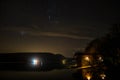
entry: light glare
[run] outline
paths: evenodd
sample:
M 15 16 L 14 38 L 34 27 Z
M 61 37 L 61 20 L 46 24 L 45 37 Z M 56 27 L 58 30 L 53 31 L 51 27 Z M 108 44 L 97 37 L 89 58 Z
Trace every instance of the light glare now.
M 105 79 L 106 75 L 104 74 L 102 74 L 100 75 L 102 79 Z
M 62 64 L 66 64 L 66 60 L 64 58 L 62 61 Z
M 89 74 L 86 75 L 87 80 L 91 80 L 91 77 L 93 77 Z
M 38 64 L 38 60 L 37 59 L 33 59 L 32 63 L 33 61 L 33 65 L 37 65 Z
M 85 58 L 86 61 L 90 61 L 90 59 L 87 55 Z

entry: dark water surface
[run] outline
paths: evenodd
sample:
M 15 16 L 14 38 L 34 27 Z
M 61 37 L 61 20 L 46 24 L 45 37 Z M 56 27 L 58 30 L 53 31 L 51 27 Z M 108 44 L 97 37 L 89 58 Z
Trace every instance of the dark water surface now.
M 52 70 L 54 71 L 42 72 L 22 72 L 18 71 L 20 72 L 10 71 L 0 71 L 0 80 L 75 80 L 72 76 L 72 71 L 70 70 Z

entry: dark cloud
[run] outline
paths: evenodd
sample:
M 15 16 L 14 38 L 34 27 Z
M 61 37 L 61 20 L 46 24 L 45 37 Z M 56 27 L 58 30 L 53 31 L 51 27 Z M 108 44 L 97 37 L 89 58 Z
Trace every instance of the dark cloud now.
M 50 33 L 50 31 L 45 32 L 47 31 L 42 31 L 40 28 L 39 30 L 37 29 L 38 30 L 35 29 L 23 27 L 6 27 L 8 28 L 3 28 L 0 30 L 7 31 L 17 32 L 23 35 L 28 35 L 35 36 L 39 36 L 37 37 L 43 36 L 56 37 L 70 38 L 73 39 L 83 39 L 84 41 L 84 39 L 88 40 L 92 40 L 94 38 L 85 36 L 79 36 L 81 35 L 77 34 L 76 35 L 69 32 L 70 31 L 66 32 L 63 32 L 65 33 L 58 31 L 60 32 L 53 31 L 53 29 Z

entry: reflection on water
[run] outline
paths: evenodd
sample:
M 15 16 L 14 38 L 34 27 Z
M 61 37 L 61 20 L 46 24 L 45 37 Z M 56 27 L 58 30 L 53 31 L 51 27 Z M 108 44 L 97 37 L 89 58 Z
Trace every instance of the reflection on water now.
M 4 63 L 4 66 L 2 61 L 0 65 L 0 69 L 5 69 L 10 70 L 8 69 L 16 70 L 17 68 L 21 70 L 19 71 L 23 71 L 20 69 L 23 69 L 29 71 L 28 68 L 30 68 L 30 71 L 35 71 L 33 72 L 26 72 L 30 74 L 28 75 L 25 74 L 27 73 L 21 72 L 17 74 L 15 73 L 17 72 L 0 72 L 0 80 L 1 80 L 1 77 L 6 79 L 9 80 L 9 79 L 14 80 L 20 80 L 26 78 L 24 79 L 31 80 L 39 80 L 37 79 L 44 80 L 57 80 L 55 79 L 62 80 L 114 80 L 115 78 L 119 78 L 118 74 L 115 73 L 118 73 L 120 70 L 120 65 L 115 63 L 107 58 L 104 58 L 100 55 L 94 55 L 96 56 L 90 55 L 83 55 L 79 57 L 78 63 L 74 60 L 72 58 L 68 58 L 60 57 L 59 59 L 57 55 L 57 59 L 53 54 L 54 57 L 50 57 L 51 55 L 47 56 L 47 60 L 46 57 L 41 54 L 40 58 L 35 58 L 37 57 L 31 58 L 30 59 L 30 64 L 32 64 L 32 69 L 27 63 L 27 67 L 23 65 L 24 63 L 21 64 L 21 60 L 19 64 L 19 65 L 12 62 L 13 63 Z M 6 61 L 8 61 L 12 59 L 15 61 L 13 58 L 15 57 L 13 55 L 12 57 L 8 56 L 11 58 Z M 41 73 L 34 72 L 36 71 L 49 71 L 47 72 L 39 72 Z M 2 58 L 3 56 L 2 54 L 1 60 L 5 60 L 7 59 Z M 72 71 L 70 70 L 74 69 L 76 70 L 75 73 Z M 25 58 L 16 58 L 22 60 Z M 73 76 L 75 78 L 72 78 L 72 74 Z M 34 56 L 31 53 L 32 57 Z M 40 76 L 38 76 L 35 75 L 39 75 Z M 26 56 L 28 55 L 27 53 Z M 26 57 L 25 60 L 27 59 Z M 44 61 L 44 66 L 43 64 Z M 15 65 L 10 65 L 13 64 Z M 41 70 L 36 70 L 39 69 Z M 33 77 L 35 76 L 36 76 L 37 77 Z M 42 60 L 42 64 L 41 62 Z M 32 75 L 34 74 L 34 76 Z M 19 63 L 19 60 L 18 61 Z
M 93 59 L 93 55 L 85 55 L 83 56 L 82 57 L 81 62 L 81 66 L 92 66 L 90 68 L 86 68 L 82 69 L 82 75 L 84 79 L 90 80 L 95 78 L 96 79 L 105 79 L 105 71 L 103 67 L 104 67 L 102 61 L 103 63 L 103 60 L 101 56 L 98 56 L 97 60 L 96 61 L 94 57 Z
M 92 76 L 91 73 L 87 73 L 86 76 L 87 79 L 90 80 Z
M 0 80 L 74 80 L 74 78 L 72 76 L 72 71 L 68 70 L 51 70 L 53 71 L 43 72 L 34 72 L 20 71 L 21 72 L 15 71 L 1 71 L 0 74 Z
M 100 80 L 105 80 L 106 78 L 106 76 L 105 71 L 98 69 L 92 68 L 87 69 L 81 70 L 84 71 L 83 74 L 83 78 L 89 80 L 93 79 L 91 80 L 97 80 L 95 79 Z
M 116 80 L 116 79 L 118 80 L 117 78 L 119 78 L 119 72 L 120 72 L 120 69 L 117 68 L 116 67 L 110 68 L 106 70 L 99 69 L 100 67 L 96 67 L 96 68 L 92 67 L 91 68 L 81 69 L 81 70 L 80 69 L 76 71 L 76 73 L 73 74 L 73 77 L 75 77 L 76 78 L 76 80 Z M 116 69 L 115 68 L 116 68 Z
M 118 63 L 116 64 L 117 61 L 111 61 L 107 58 L 109 57 L 107 57 L 103 59 L 103 56 L 99 55 L 81 55 L 83 56 L 79 56 L 79 60 L 80 59 L 78 64 L 80 64 L 79 69 L 78 67 L 76 73 L 73 74 L 73 75 L 76 79 L 77 80 L 114 80 L 118 78 L 119 78 L 119 73 L 117 72 L 120 72 L 120 64 Z
M 101 79 L 105 79 L 106 75 L 103 73 L 104 74 L 100 74 Z

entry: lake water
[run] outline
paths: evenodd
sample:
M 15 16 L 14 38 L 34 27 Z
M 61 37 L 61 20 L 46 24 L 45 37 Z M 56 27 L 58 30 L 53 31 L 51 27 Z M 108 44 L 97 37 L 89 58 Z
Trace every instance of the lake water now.
M 13 71 L 15 72 L 11 71 L 1 71 L 0 74 L 0 80 L 75 80 L 72 76 L 72 71 L 70 70 L 52 70 L 54 71 L 42 72 L 17 72 Z

